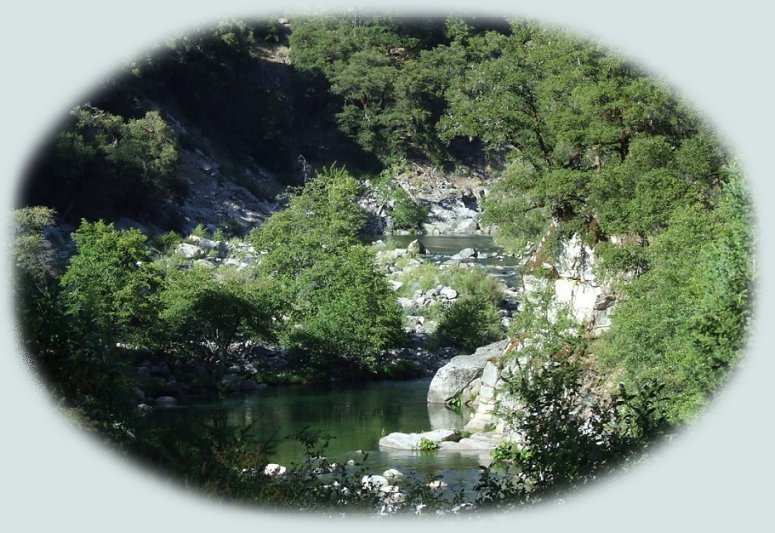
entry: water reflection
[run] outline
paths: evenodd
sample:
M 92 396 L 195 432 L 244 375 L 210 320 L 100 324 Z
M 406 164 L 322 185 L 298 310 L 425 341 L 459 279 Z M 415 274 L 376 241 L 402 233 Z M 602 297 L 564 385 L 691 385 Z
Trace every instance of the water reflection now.
M 292 386 L 271 388 L 246 396 L 155 413 L 149 422 L 169 427 L 190 428 L 205 424 L 217 430 L 243 430 L 258 443 L 273 440 L 270 460 L 285 465 L 299 464 L 304 458 L 305 448 L 301 443 L 285 438 L 308 428 L 333 435 L 325 454 L 333 460 L 344 460 L 358 457 L 360 451 L 368 452 L 367 465 L 376 472 L 392 467 L 430 473 L 452 470 L 476 470 L 489 459 L 488 454 L 451 452 L 388 451 L 378 449 L 379 438 L 392 432 L 420 432 L 444 428 L 462 428 L 468 419 L 468 413 L 457 413 L 439 405 L 425 402 L 430 379 L 314 387 Z

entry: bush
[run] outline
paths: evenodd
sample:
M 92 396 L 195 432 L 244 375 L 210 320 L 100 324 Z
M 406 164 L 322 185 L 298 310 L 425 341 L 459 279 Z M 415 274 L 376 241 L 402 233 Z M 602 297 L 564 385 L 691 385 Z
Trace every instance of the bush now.
M 294 287 L 295 301 L 292 316 L 283 335 L 283 343 L 289 347 L 299 363 L 306 367 L 319 370 L 337 361 L 372 369 L 381 350 L 403 343 L 402 313 L 384 276 L 375 266 L 373 254 L 364 246 L 356 246 L 323 258 L 301 273 Z M 327 367 L 325 371 L 332 372 L 336 367 Z
M 274 299 L 277 293 L 269 279 L 240 279 L 236 277 L 217 277 L 210 269 L 193 267 L 189 269 L 173 271 L 167 277 L 159 294 L 162 343 L 169 349 L 190 354 L 199 352 L 207 356 L 215 356 L 223 365 L 229 347 L 232 343 L 260 336 L 270 336 L 273 329 L 273 318 L 278 308 L 278 302 Z
M 505 333 L 505 329 L 501 324 L 496 308 L 482 296 L 462 296 L 454 303 L 443 310 L 439 325 L 432 338 L 432 344 L 436 346 L 453 346 L 468 352 L 473 352 L 479 347 L 502 339 Z
M 432 440 L 422 437 L 420 441 L 418 446 L 419 450 L 424 452 L 435 451 L 440 448 L 440 444 Z
M 422 228 L 422 224 L 426 222 L 429 211 L 428 207 L 419 201 L 412 199 L 406 191 L 402 188 L 398 187 L 393 194 L 393 198 L 394 204 L 390 214 L 393 221 L 393 228 L 400 230 L 418 230 Z

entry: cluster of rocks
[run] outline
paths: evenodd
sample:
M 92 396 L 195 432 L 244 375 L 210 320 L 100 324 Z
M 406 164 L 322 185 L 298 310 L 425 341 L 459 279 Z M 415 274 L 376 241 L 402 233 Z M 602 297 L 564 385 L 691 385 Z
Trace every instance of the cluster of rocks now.
M 426 312 L 435 304 L 450 305 L 458 299 L 460 293 L 454 288 L 440 283 L 435 286 L 426 290 L 416 289 L 412 295 L 399 297 L 398 302 L 406 314 L 408 323 L 406 330 L 421 339 L 434 333 L 439 323 L 425 316 Z M 404 282 L 396 278 L 424 263 L 427 250 L 422 240 L 414 239 L 406 248 L 380 249 L 376 252 L 377 261 L 391 276 L 389 282 L 394 290 L 398 291 L 404 287 Z M 498 252 L 482 253 L 473 248 L 465 248 L 452 256 L 446 261 L 437 265 L 440 271 L 453 265 L 464 268 L 479 268 L 472 260 L 502 257 Z M 501 287 L 504 297 L 501 308 L 497 311 L 505 328 L 509 326 L 513 312 L 519 308 L 518 298 L 522 295 L 501 283 Z M 377 241 L 377 245 L 385 245 L 381 241 Z
M 178 244 L 174 251 L 174 255 L 187 261 L 192 265 L 207 268 L 215 268 L 221 265 L 231 265 L 241 270 L 260 261 L 260 255 L 251 244 L 240 241 L 228 242 L 210 239 L 194 235 L 186 237 L 185 242 Z
M 507 391 L 507 382 L 518 376 L 520 366 L 524 363 L 518 353 L 534 339 L 526 339 L 517 343 L 507 339 L 477 349 L 474 354 L 456 356 L 438 370 L 430 384 L 427 400 L 431 403 L 469 407 L 474 411 L 463 430 L 474 432 L 492 432 L 500 438 L 516 442 L 520 442 L 520 435 L 511 433 L 501 413 L 515 412 L 522 408 Z M 523 283 L 518 295 L 519 299 L 536 300 L 537 294 L 552 285 L 553 297 L 549 304 L 549 320 L 555 320 L 559 309 L 566 308 L 575 320 L 587 326 L 587 333 L 594 337 L 610 327 L 610 316 L 616 301 L 616 296 L 612 291 L 610 281 L 598 279 L 594 271 L 595 257 L 593 249 L 582 242 L 577 234 L 562 243 L 560 252 L 554 264 L 541 264 L 544 275 L 523 275 Z M 503 356 L 510 351 L 515 351 L 518 355 L 507 358 Z
M 416 290 L 411 298 L 399 297 L 398 302 L 401 307 L 407 310 L 428 307 L 435 303 L 439 303 L 446 304 L 451 303 L 458 298 L 458 291 L 451 287 L 440 285 L 425 291 L 420 290 Z
M 477 433 L 464 435 L 459 429 L 438 429 L 420 433 L 407 433 L 395 432 L 383 437 L 379 441 L 380 449 L 384 451 L 394 450 L 409 451 L 423 451 L 423 443 L 434 451 L 441 452 L 449 451 L 456 452 L 487 452 L 493 450 L 497 445 L 499 441 L 495 434 Z
M 406 503 L 407 497 L 405 487 L 409 479 L 405 474 L 394 468 L 389 468 L 381 474 L 366 474 L 361 477 L 359 490 L 369 491 L 378 495 L 382 503 L 389 506 Z M 315 470 L 318 478 L 326 483 L 322 488 L 346 495 L 350 493 L 350 488 L 341 484 L 334 474 L 343 466 L 344 468 L 357 466 L 351 459 L 346 465 L 339 465 L 334 463 Z M 260 473 L 276 481 L 288 476 L 288 468 L 276 463 L 268 463 Z M 448 484 L 442 480 L 437 479 L 427 483 L 426 486 L 433 491 L 442 491 L 448 488 Z M 241 473 L 256 476 L 258 472 L 246 469 Z M 389 512 L 396 509 L 382 507 L 382 512 Z
M 248 341 L 241 343 L 235 343 L 230 349 L 229 360 L 224 372 L 214 371 L 214 366 L 198 360 L 185 361 L 177 360 L 154 360 L 150 357 L 142 360 L 136 367 L 135 371 L 137 383 L 133 388 L 133 398 L 141 412 L 148 412 L 154 407 L 174 407 L 194 397 L 211 395 L 215 390 L 222 394 L 235 394 L 252 393 L 265 389 L 267 385 L 257 380 L 259 369 L 263 372 L 276 372 L 288 367 L 287 355 L 284 350 L 272 345 Z
M 276 202 L 270 200 L 283 190 L 283 185 L 267 171 L 255 165 L 239 169 L 240 183 L 236 183 L 233 176 L 225 175 L 220 164 L 214 158 L 198 149 L 183 149 L 178 167 L 177 176 L 189 192 L 181 205 L 175 207 L 181 218 L 185 230 L 190 231 L 199 223 L 205 224 L 214 222 L 235 226 L 245 230 L 260 224 L 278 208 Z M 185 133 L 185 129 L 179 122 L 173 121 L 177 128 Z
M 519 436 L 510 434 L 507 426 L 497 412 L 499 407 L 504 408 L 503 402 L 512 400 L 505 398 L 506 381 L 513 376 L 514 366 L 502 364 L 502 357 L 511 347 L 510 341 L 506 339 L 478 348 L 472 355 L 461 355 L 453 358 L 437 372 L 430 384 L 427 399 L 428 403 L 463 406 L 473 410 L 471 418 L 464 427 L 464 431 L 489 433 L 496 439 L 519 440 Z M 519 405 L 508 405 L 509 410 L 518 409 Z
M 424 234 L 433 235 L 462 235 L 489 234 L 495 231 L 493 227 L 482 225 L 480 220 L 482 212 L 481 202 L 487 194 L 485 183 L 481 178 L 458 176 L 438 175 L 431 169 L 418 168 L 413 172 L 406 172 L 393 177 L 394 186 L 402 188 L 411 198 L 424 204 L 428 210 L 428 217 L 421 229 Z M 376 234 L 394 232 L 390 213 L 393 206 L 393 201 L 379 201 L 377 190 L 367 187 L 367 193 L 359 203 L 372 215 L 368 229 Z M 397 229 L 395 233 L 408 233 Z

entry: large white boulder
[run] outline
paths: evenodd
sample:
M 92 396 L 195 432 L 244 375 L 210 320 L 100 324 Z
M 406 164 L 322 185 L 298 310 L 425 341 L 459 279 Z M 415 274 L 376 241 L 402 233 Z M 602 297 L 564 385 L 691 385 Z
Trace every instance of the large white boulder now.
M 439 369 L 430 384 L 427 399 L 428 403 L 446 403 L 458 394 L 472 381 L 480 376 L 489 359 L 500 356 L 508 344 L 508 340 L 503 340 L 477 349 L 474 354 L 457 356 L 452 359 L 446 365 Z

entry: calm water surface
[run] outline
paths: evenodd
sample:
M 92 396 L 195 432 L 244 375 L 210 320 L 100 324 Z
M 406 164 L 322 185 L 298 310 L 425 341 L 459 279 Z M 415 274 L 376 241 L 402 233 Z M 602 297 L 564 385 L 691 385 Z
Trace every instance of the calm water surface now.
M 489 464 L 489 453 L 432 452 L 380 450 L 378 444 L 379 438 L 392 432 L 420 432 L 441 428 L 462 428 L 467 419 L 467 413 L 456 413 L 440 405 L 427 404 L 426 399 L 430 378 L 416 380 L 377 382 L 354 384 L 333 384 L 322 386 L 284 386 L 272 387 L 254 394 L 215 402 L 202 403 L 156 412 L 154 422 L 167 426 L 179 424 L 190 426 L 197 422 L 244 430 L 259 443 L 271 439 L 270 460 L 287 466 L 303 462 L 306 448 L 300 443 L 287 438 L 306 428 L 322 431 L 333 436 L 324 454 L 331 460 L 341 462 L 351 458 L 360 461 L 364 451 L 368 454 L 365 462 L 370 472 L 381 474 L 386 468 L 396 468 L 409 475 L 439 474 L 450 484 L 461 481 L 466 485 L 476 479 L 479 464 Z

